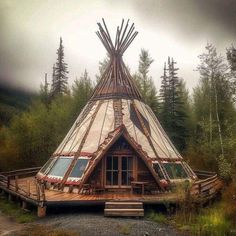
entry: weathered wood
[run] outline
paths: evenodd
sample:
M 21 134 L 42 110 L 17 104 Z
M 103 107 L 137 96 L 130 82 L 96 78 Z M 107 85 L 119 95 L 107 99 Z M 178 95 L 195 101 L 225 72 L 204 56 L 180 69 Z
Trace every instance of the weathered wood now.
M 15 189 L 17 193 L 19 188 L 18 183 L 18 176 L 15 176 Z
M 37 211 L 37 216 L 41 218 L 46 216 L 46 212 L 47 208 L 46 206 L 40 207 L 42 206 L 38 206 Z
M 143 203 L 139 202 L 106 202 L 105 204 L 104 215 L 107 216 L 144 216 L 144 214 Z

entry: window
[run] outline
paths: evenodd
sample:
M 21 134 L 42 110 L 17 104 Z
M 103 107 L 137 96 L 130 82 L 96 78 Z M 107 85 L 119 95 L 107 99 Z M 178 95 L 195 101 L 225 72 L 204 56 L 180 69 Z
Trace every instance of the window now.
M 71 163 L 73 158 L 59 158 L 55 163 L 53 167 L 49 173 L 51 175 L 55 176 L 59 176 L 63 177 Z
M 188 176 L 184 169 L 183 170 L 182 164 L 178 163 L 163 163 L 164 168 L 165 168 L 168 175 L 169 175 L 170 179 L 175 179 L 188 178 Z
M 160 179 L 164 179 L 164 176 L 159 164 L 157 163 L 153 163 L 153 167 L 155 171 L 158 175 Z
M 81 178 L 87 166 L 89 159 L 78 159 L 76 164 L 73 169 L 73 170 L 70 175 L 70 177 L 75 178 Z

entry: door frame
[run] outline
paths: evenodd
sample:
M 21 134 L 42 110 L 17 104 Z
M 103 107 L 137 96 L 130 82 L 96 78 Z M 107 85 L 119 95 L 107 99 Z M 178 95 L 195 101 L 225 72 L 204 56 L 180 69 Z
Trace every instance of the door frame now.
M 131 188 L 131 185 L 122 185 L 122 157 L 132 157 L 132 167 L 133 165 L 132 172 L 132 176 L 135 180 L 136 179 L 136 175 L 137 161 L 136 162 L 137 157 L 133 154 L 116 154 L 110 153 L 105 156 L 103 164 L 104 166 L 104 174 L 103 172 L 104 180 L 104 187 L 107 188 L 116 189 L 120 189 L 125 188 L 123 189 L 130 188 Z M 106 181 L 107 179 L 106 175 L 107 171 L 107 160 L 108 156 L 114 156 L 118 157 L 118 185 L 107 185 Z

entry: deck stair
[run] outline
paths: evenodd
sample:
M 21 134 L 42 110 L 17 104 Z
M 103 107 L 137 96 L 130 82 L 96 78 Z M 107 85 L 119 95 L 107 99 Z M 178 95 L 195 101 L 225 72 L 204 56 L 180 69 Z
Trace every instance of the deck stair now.
M 105 203 L 104 216 L 121 216 L 138 217 L 143 217 L 144 215 L 143 203 L 141 202 L 128 202 L 114 201 L 110 201 L 112 202 L 107 202 Z

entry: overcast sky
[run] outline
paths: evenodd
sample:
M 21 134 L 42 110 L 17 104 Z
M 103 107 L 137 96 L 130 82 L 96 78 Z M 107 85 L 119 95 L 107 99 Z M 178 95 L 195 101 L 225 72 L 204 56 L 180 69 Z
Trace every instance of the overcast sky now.
M 98 70 L 98 62 L 104 58 L 106 53 L 101 43 L 95 34 L 97 27 L 96 23 L 104 17 L 111 33 L 115 32 L 116 26 L 120 24 L 122 18 L 129 19 L 135 23 L 136 29 L 139 33 L 124 55 L 124 62 L 130 66 L 132 73 L 138 69 L 138 58 L 141 48 L 148 49 L 154 61 L 151 67 L 150 73 L 155 81 L 155 84 L 159 87 L 164 62 L 168 56 L 174 57 L 179 68 L 179 76 L 185 80 L 190 91 L 196 85 L 199 77 L 198 72 L 194 71 L 199 63 L 198 55 L 202 53 L 207 42 L 215 44 L 219 52 L 224 55 L 225 49 L 236 42 L 236 0 L 118 0 L 63 0 L 0 0 L 0 79 L 2 83 L 37 91 L 40 84 L 44 79 L 44 72 L 51 76 L 52 66 L 56 60 L 56 51 L 59 45 L 59 38 L 62 37 L 65 49 L 65 60 L 68 64 L 69 74 L 69 84 L 71 85 L 74 79 L 80 76 L 86 67 L 92 80 Z

